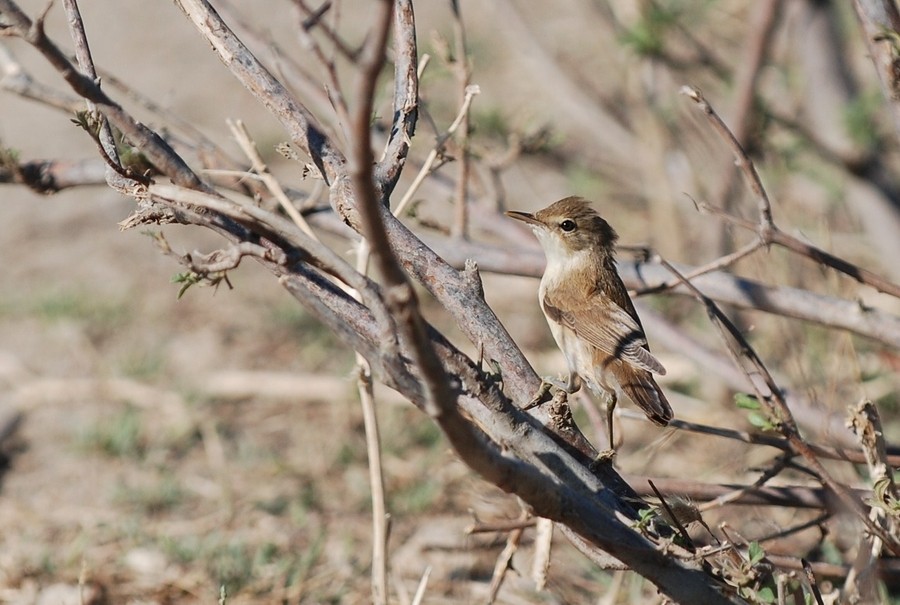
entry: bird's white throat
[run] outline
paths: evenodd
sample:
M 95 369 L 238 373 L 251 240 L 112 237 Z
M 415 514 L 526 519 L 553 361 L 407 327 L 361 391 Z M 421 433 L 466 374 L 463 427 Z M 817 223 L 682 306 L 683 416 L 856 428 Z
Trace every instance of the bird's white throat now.
M 541 284 L 541 290 L 545 291 L 547 287 L 552 287 L 568 276 L 578 272 L 590 262 L 590 249 L 574 251 L 565 244 L 559 235 L 544 228 L 534 227 L 533 229 L 545 253 L 546 261 L 546 266 Z

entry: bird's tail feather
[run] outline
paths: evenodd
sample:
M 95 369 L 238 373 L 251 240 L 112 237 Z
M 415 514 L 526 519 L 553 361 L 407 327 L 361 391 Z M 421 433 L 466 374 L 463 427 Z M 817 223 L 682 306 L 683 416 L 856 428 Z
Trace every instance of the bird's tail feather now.
M 652 374 L 644 370 L 639 370 L 626 366 L 618 368 L 615 372 L 619 385 L 624 393 L 645 413 L 650 420 L 661 426 L 666 426 L 673 419 L 673 411 L 663 392 L 654 379 Z

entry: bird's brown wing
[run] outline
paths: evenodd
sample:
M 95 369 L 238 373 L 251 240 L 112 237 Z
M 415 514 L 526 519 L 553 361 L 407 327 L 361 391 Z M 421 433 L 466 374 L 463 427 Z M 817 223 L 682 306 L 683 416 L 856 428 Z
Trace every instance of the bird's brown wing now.
M 543 301 L 544 311 L 548 318 L 574 331 L 576 335 L 601 351 L 625 362 L 637 368 L 661 375 L 665 375 L 665 368 L 649 351 L 645 335 L 636 317 L 605 296 L 579 297 L 546 295 Z M 580 304 L 572 304 L 571 300 L 580 300 L 587 301 Z

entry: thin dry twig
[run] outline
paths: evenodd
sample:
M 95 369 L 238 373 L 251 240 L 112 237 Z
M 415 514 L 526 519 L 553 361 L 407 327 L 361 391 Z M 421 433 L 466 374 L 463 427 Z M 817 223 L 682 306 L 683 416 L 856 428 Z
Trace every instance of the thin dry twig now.
M 753 12 L 749 33 L 734 79 L 734 91 L 730 116 L 731 128 L 736 143 L 743 147 L 747 144 L 756 93 L 756 84 L 768 50 L 770 41 L 777 22 L 777 17 L 783 0 L 763 0 Z M 721 172 L 723 177 L 713 195 L 713 199 L 724 207 L 731 207 L 726 197 L 733 187 L 735 172 L 732 166 Z
M 464 239 L 468 238 L 469 219 L 468 204 L 468 192 L 471 163 L 469 144 L 469 111 L 460 112 L 459 135 L 457 139 L 458 154 L 457 161 L 458 171 L 454 198 L 455 204 L 455 210 L 451 233 L 454 237 Z M 451 0 L 451 6 L 453 14 L 453 28 L 455 53 L 452 68 L 455 74 L 458 88 L 458 97 L 461 106 L 465 106 L 469 93 L 471 70 L 469 63 L 466 40 L 466 32 L 459 0 Z
M 431 174 L 435 163 L 442 153 L 447 141 L 452 137 L 463 122 L 469 111 L 473 98 L 480 93 L 480 88 L 476 85 L 469 85 L 467 89 L 459 111 L 453 122 L 443 134 L 437 137 L 435 145 L 431 150 L 415 178 L 394 209 L 394 215 L 401 216 L 426 178 Z
M 551 552 L 553 533 L 553 522 L 548 519 L 542 518 L 538 518 L 536 522 L 536 528 L 533 552 L 534 550 L 531 569 L 531 576 L 535 584 L 535 590 L 540 591 L 544 590 L 548 580 L 549 568 L 551 561 Z
M 373 525 L 372 546 L 372 590 L 373 604 L 382 605 L 387 604 L 389 516 L 387 510 L 381 449 L 381 441 L 371 373 L 371 366 L 361 353 L 355 352 L 358 375 L 358 391 L 363 412 L 372 499 L 372 521 Z M 356 270 L 367 276 L 370 257 L 370 250 L 366 240 L 361 240 L 358 245 Z
M 321 31 L 344 58 L 351 62 L 355 62 L 359 55 L 362 49 L 354 49 L 340 36 L 336 30 L 325 22 L 324 17 L 328 11 L 333 8 L 333 3 L 329 0 L 322 3 L 319 8 L 315 9 L 310 8 L 304 0 L 293 0 L 295 5 L 303 12 L 305 18 L 301 24 L 303 30 L 308 31 L 315 28 Z
M 411 601 L 411 605 L 421 605 L 424 601 L 427 585 L 432 569 L 432 568 L 429 564 L 424 571 L 417 587 L 413 600 Z
M 508 572 L 512 569 L 512 559 L 518 549 L 524 530 L 521 528 L 516 528 L 509 532 L 504 548 L 498 556 L 494 566 L 489 587 L 487 601 L 489 603 L 494 603 L 497 597 Z M 529 516 L 525 511 L 520 517 L 520 521 L 523 521 Z
M 711 435 L 755 445 L 763 445 L 775 448 L 785 452 L 793 452 L 792 448 L 789 442 L 784 438 L 771 435 L 713 426 L 674 418 L 669 424 L 669 428 L 703 434 Z M 866 463 L 866 455 L 861 451 L 822 445 L 810 442 L 808 447 L 820 457 L 835 460 L 845 461 L 857 464 Z M 648 421 L 645 415 L 628 409 L 617 410 L 616 415 L 639 421 Z M 887 463 L 892 467 L 900 466 L 900 454 L 885 454 Z
M 750 345 L 714 302 L 700 292 L 673 267 L 661 258 L 662 263 L 670 269 L 706 308 L 709 318 L 719 331 L 737 367 L 741 368 L 752 383 L 759 402 L 766 408 L 775 426 L 790 443 L 795 453 L 801 456 L 820 477 L 824 484 L 836 494 L 849 510 L 853 511 L 868 529 L 884 541 L 889 550 L 895 554 L 900 553 L 900 542 L 869 519 L 866 507 L 847 487 L 837 482 L 824 467 L 818 457 L 801 436 L 789 407 L 769 371 Z M 760 380 L 753 380 L 754 375 Z
M 900 286 L 876 274 L 789 235 L 780 230 L 774 223 L 770 201 L 754 164 L 745 151 L 740 143 L 698 89 L 685 85 L 680 91 L 690 98 L 707 117 L 716 131 L 730 147 L 749 186 L 756 197 L 758 208 L 758 220 L 756 230 L 759 241 L 766 245 L 776 244 L 851 277 L 859 282 L 870 286 L 881 292 L 900 298 Z M 727 218 L 730 222 L 747 227 L 746 222 L 721 210 L 717 210 L 715 214 Z
M 347 141 L 349 135 L 348 130 L 350 123 L 350 115 L 339 78 L 335 61 L 327 57 L 324 50 L 310 31 L 315 28 L 320 28 L 324 31 L 334 34 L 332 30 L 326 26 L 321 19 L 324 12 L 306 19 L 297 31 L 302 47 L 311 52 L 327 74 L 329 85 L 326 85 L 326 92 L 333 108 L 337 115 L 340 131 Z M 294 0 L 298 6 L 309 14 L 309 10 L 301 0 Z M 323 5 L 324 10 L 331 6 L 329 2 Z M 336 49 L 341 47 L 336 45 Z
M 0 88 L 23 97 L 60 110 L 70 114 L 74 114 L 83 107 L 84 100 L 74 96 L 54 89 L 34 80 L 15 57 L 10 49 L 5 44 L 0 43 L 0 84 Z
M 819 589 L 813 568 L 805 558 L 801 558 L 801 562 L 802 568 L 805 574 L 813 595 L 816 601 L 817 605 L 825 605 L 822 595 Z
M 383 605 L 387 603 L 389 517 L 387 512 L 383 470 L 381 459 L 381 442 L 374 397 L 374 393 L 370 366 L 363 356 L 357 352 L 358 388 L 363 413 L 372 500 L 372 598 L 375 605 Z
M 286 194 L 278 181 L 271 173 L 262 158 L 243 121 L 239 120 L 227 120 L 227 125 L 244 153 L 251 163 L 252 169 L 284 210 L 297 226 L 313 239 L 318 239 L 305 219 L 300 213 Z
M 9 24 L 3 31 L 5 34 L 18 36 L 30 44 L 43 55 L 53 68 L 57 70 L 76 93 L 93 103 L 148 159 L 153 165 L 177 184 L 194 189 L 208 189 L 208 187 L 171 148 L 158 134 L 136 120 L 102 91 L 95 81 L 79 72 L 57 45 L 46 36 L 43 24 L 44 15 L 33 21 L 28 18 L 12 0 L 0 0 L 0 10 L 5 16 Z
M 82 73 L 96 83 L 99 88 L 100 83 L 91 54 L 79 8 L 76 0 L 63 0 L 62 4 L 67 14 L 67 20 L 75 49 L 75 55 Z M 121 190 L 134 185 L 125 181 L 130 176 L 121 165 L 112 130 L 107 119 L 101 116 L 98 137 L 104 154 L 110 164 L 106 172 L 106 177 L 109 185 L 114 189 Z M 87 110 L 92 114 L 97 111 L 96 105 L 90 99 L 86 100 Z

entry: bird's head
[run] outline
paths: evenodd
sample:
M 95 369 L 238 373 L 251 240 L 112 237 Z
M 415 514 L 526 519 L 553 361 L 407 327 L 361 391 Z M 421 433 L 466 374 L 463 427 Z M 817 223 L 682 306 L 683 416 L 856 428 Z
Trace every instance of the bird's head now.
M 568 197 L 554 203 L 547 207 L 534 213 L 515 211 L 508 211 L 505 215 L 526 223 L 531 227 L 542 246 L 549 262 L 569 259 L 579 253 L 590 251 L 600 254 L 613 254 L 614 245 L 618 237 L 613 228 L 593 209 L 588 201 L 579 197 Z

